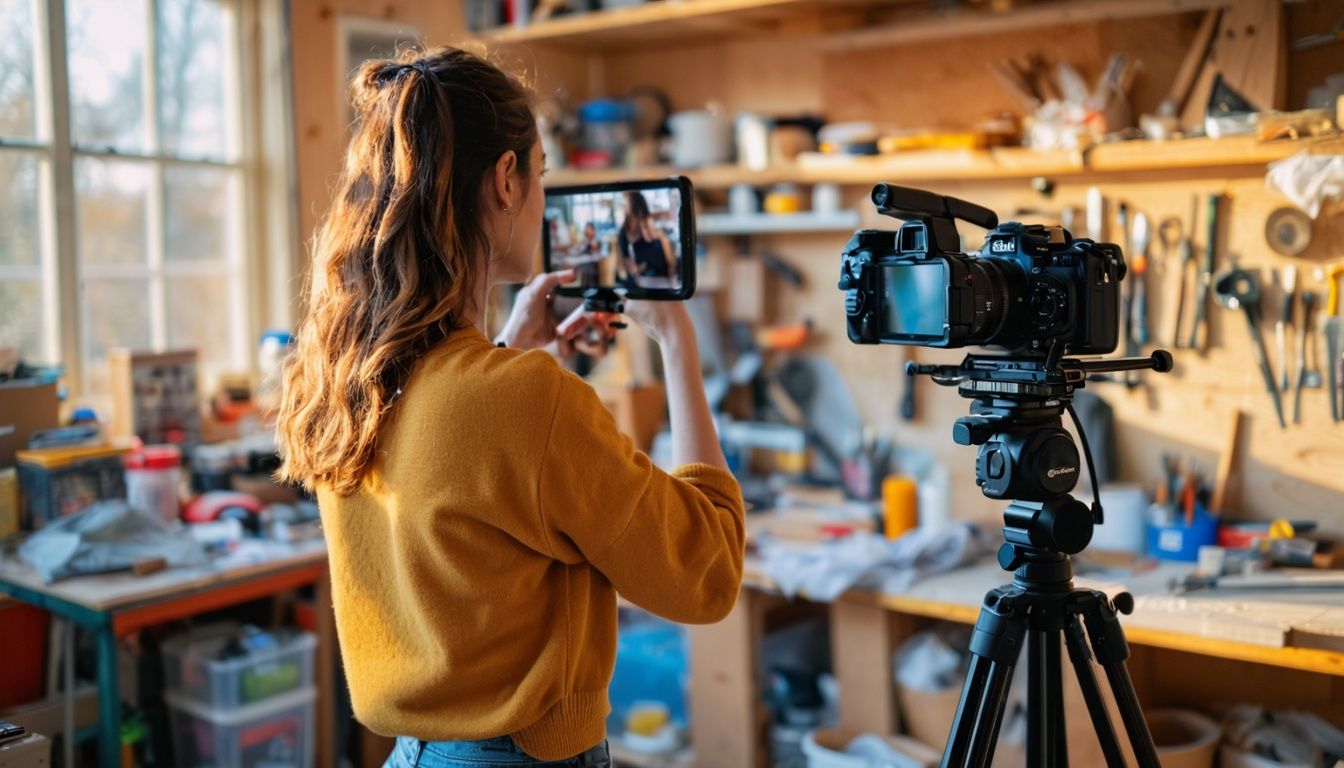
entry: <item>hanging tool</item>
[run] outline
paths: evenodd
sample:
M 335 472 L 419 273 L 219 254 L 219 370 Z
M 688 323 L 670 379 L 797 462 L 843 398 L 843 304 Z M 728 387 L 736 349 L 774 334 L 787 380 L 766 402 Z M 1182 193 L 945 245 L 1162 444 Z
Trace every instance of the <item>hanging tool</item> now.
M 1308 366 L 1308 343 L 1314 328 L 1314 312 L 1318 298 L 1316 292 L 1304 291 L 1301 296 L 1302 310 L 1302 321 L 1301 330 L 1298 336 L 1298 353 L 1297 357 L 1298 375 L 1294 395 L 1293 420 L 1295 424 L 1301 424 L 1301 397 L 1303 388 L 1318 388 L 1321 384 L 1321 374 L 1314 364 L 1315 353 L 1315 344 L 1311 345 L 1312 366 Z
M 1147 302 L 1147 274 L 1149 263 L 1148 251 L 1151 238 L 1151 232 L 1148 219 L 1145 213 L 1139 211 L 1134 220 L 1132 243 L 1134 250 L 1134 256 L 1131 263 L 1132 278 L 1135 290 L 1133 311 L 1134 317 L 1134 341 L 1141 346 L 1149 343 L 1149 332 Z
M 914 420 L 916 415 L 916 393 L 915 389 L 917 376 L 906 373 L 905 377 L 904 390 L 900 401 L 899 410 L 900 415 L 903 420 L 909 422 Z M 902 371 L 904 374 L 907 363 L 915 362 L 914 346 L 903 346 L 903 354 Z
M 1189 338 L 1188 347 L 1202 352 L 1207 349 L 1209 338 L 1207 318 L 1207 309 L 1212 297 L 1213 274 L 1216 262 L 1218 222 L 1218 212 L 1221 195 L 1211 193 L 1207 199 L 1208 205 L 1207 238 L 1204 257 L 1196 290 L 1196 299 L 1194 320 Z
M 1190 266 L 1193 262 L 1193 244 L 1192 237 L 1197 222 L 1198 200 L 1198 195 L 1191 195 L 1191 211 L 1188 226 L 1184 227 L 1181 238 L 1178 265 L 1180 272 L 1174 324 L 1173 325 L 1173 345 L 1177 348 L 1182 348 L 1183 344 L 1181 333 L 1183 326 L 1183 318 L 1186 299 L 1189 289 L 1188 273 Z
M 1122 283 L 1122 319 L 1125 356 L 1132 357 L 1139 355 L 1139 347 L 1135 340 L 1135 315 L 1136 283 L 1142 280 L 1131 279 Z M 1117 208 L 1116 219 L 1123 242 L 1123 251 L 1127 263 L 1132 263 L 1134 259 L 1128 204 L 1121 201 Z M 1126 388 L 1132 389 L 1138 386 L 1139 382 L 1137 372 L 1125 371 L 1123 379 Z
M 1097 242 L 1105 242 L 1106 200 L 1100 189 L 1096 187 L 1090 187 L 1087 194 L 1086 211 L 1086 223 L 1089 237 Z
M 1334 422 L 1344 421 L 1344 404 L 1341 400 L 1341 388 L 1344 384 L 1344 337 L 1344 318 L 1338 314 L 1340 302 L 1340 279 L 1344 274 L 1344 264 L 1335 264 L 1327 270 L 1328 296 L 1322 326 L 1325 337 L 1327 354 L 1325 363 L 1327 379 L 1327 390 L 1330 403 L 1331 417 Z
M 1276 210 L 1267 217 L 1265 236 L 1267 244 L 1276 254 L 1291 257 L 1300 256 L 1310 246 L 1312 239 L 1312 220 L 1303 212 L 1295 208 L 1284 207 Z
M 1236 267 L 1221 274 L 1211 285 L 1220 303 L 1229 309 L 1242 309 L 1253 344 L 1252 348 L 1274 406 L 1277 417 L 1282 428 L 1286 426 L 1281 400 L 1260 327 L 1260 290 L 1259 281 L 1253 273 Z
M 1294 326 L 1294 311 L 1297 270 L 1295 266 L 1290 266 L 1284 269 L 1282 280 L 1283 293 L 1280 319 L 1276 322 L 1275 329 L 1276 343 L 1282 366 L 1280 377 L 1280 388 L 1285 392 L 1289 390 L 1290 383 L 1289 364 L 1287 349 L 1287 329 Z

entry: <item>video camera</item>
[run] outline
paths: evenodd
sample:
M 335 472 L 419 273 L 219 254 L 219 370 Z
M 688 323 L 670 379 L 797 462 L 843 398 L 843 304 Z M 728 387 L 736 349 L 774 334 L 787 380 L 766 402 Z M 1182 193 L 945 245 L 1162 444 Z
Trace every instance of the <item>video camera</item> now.
M 1000 225 L 994 211 L 953 197 L 887 184 L 875 185 L 871 197 L 879 213 L 907 221 L 897 230 L 859 230 L 850 240 L 843 251 L 839 287 L 844 292 L 849 338 L 854 343 L 886 343 L 951 348 L 975 345 L 1003 348 L 1015 354 L 1044 355 L 1058 342 L 1061 354 L 1105 354 L 1117 348 L 1120 288 L 1127 269 L 1119 246 L 1074 237 L 1063 228 L 1010 222 Z M 979 252 L 961 253 L 957 218 L 990 230 Z

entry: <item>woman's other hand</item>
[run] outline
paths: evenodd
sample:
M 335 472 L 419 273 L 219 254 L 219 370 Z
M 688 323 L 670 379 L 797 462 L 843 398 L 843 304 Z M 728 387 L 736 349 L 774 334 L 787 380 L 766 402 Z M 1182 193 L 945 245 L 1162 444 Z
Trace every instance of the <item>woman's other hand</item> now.
M 559 321 L 554 305 L 556 288 L 576 278 L 576 270 L 569 269 L 540 274 L 521 289 L 516 299 L 504 328 L 497 338 L 510 348 L 531 349 L 544 347 L 556 340 Z
M 694 330 L 690 315 L 683 301 L 626 300 L 625 314 L 641 326 L 650 337 L 661 346 L 694 337 Z
M 604 357 L 617 330 L 612 324 L 619 321 L 619 315 L 600 312 L 587 312 L 581 305 L 557 326 L 553 342 L 547 346 L 548 351 L 560 358 L 566 358 L 578 351 L 595 358 Z

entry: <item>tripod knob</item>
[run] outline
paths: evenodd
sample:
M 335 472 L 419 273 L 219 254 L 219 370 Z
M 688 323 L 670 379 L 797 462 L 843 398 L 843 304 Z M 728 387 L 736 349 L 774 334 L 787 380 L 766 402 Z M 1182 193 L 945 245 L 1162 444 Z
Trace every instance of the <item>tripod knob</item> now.
M 1131 614 L 1135 606 L 1135 601 L 1132 595 L 1125 590 L 1115 595 L 1112 600 L 1112 604 L 1117 611 L 1123 615 L 1127 615 Z
M 953 439 L 956 444 L 963 445 L 983 445 L 991 438 L 998 429 L 1002 421 L 1000 417 L 971 415 L 959 418 L 954 422 L 953 431 Z

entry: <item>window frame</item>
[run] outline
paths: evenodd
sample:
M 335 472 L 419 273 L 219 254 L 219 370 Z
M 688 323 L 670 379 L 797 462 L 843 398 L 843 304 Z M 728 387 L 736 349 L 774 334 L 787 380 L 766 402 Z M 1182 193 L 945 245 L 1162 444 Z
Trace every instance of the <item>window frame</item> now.
M 49 361 L 61 361 L 70 393 L 84 402 L 108 393 L 89 389 L 88 329 L 81 283 L 85 279 L 129 278 L 148 281 L 151 350 L 165 350 L 169 334 L 167 311 L 169 282 L 176 277 L 217 276 L 227 281 L 230 340 L 198 340 L 198 349 L 214 343 L 228 344 L 223 371 L 250 371 L 255 364 L 248 351 L 264 326 L 288 327 L 291 321 L 288 302 L 276 301 L 276 290 L 288 290 L 296 266 L 291 246 L 296 201 L 287 199 L 289 165 L 275 160 L 278 153 L 292 146 L 292 121 L 287 110 L 276 119 L 261 119 L 262 104 L 273 110 L 288 97 L 286 42 L 261 33 L 263 17 L 283 14 L 283 6 L 271 0 L 218 0 L 229 8 L 225 48 L 226 135 L 234 152 L 232 159 L 220 160 L 163 152 L 159 138 L 157 25 L 159 0 L 145 0 L 146 41 L 141 73 L 148 98 L 145 109 L 148 152 L 127 152 L 79 145 L 72 136 L 66 0 L 29 0 L 33 21 L 35 130 L 33 139 L 0 138 L 0 153 L 14 152 L 39 158 L 38 202 L 41 254 L 38 265 L 0 265 L 0 278 L 39 279 L 43 295 L 41 354 Z M 146 260 L 135 265 L 81 265 L 78 245 L 79 227 L 75 164 L 82 158 L 149 164 L 150 168 L 146 200 Z M 169 167 L 224 168 L 234 173 L 222 259 L 175 261 L 164 258 L 167 230 L 165 177 Z M 277 61 L 283 66 L 286 82 L 269 81 L 259 75 Z

